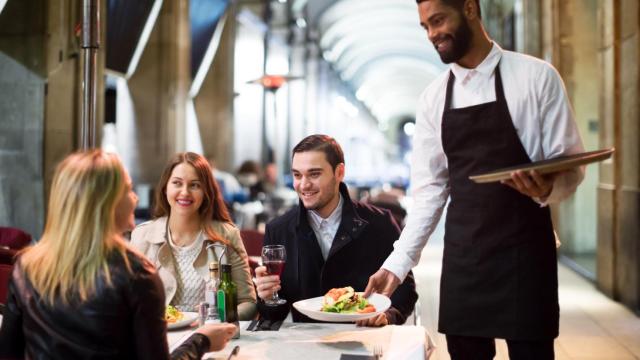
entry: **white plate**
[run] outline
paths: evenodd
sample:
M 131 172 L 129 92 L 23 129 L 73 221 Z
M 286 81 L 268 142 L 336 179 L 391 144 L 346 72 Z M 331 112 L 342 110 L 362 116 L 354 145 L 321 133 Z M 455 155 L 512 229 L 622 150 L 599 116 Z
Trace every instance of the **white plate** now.
M 387 297 L 381 294 L 373 293 L 367 300 L 376 308 L 376 312 L 368 313 L 352 313 L 346 314 L 326 312 L 321 311 L 323 296 L 298 301 L 293 304 L 294 308 L 310 318 L 321 321 L 332 322 L 351 322 L 366 319 L 377 315 L 387 310 L 391 304 L 391 300 Z
M 182 320 L 172 323 L 167 323 L 167 327 L 169 330 L 182 328 L 185 327 L 189 326 L 198 319 L 198 313 L 192 312 L 183 312 L 184 316 Z

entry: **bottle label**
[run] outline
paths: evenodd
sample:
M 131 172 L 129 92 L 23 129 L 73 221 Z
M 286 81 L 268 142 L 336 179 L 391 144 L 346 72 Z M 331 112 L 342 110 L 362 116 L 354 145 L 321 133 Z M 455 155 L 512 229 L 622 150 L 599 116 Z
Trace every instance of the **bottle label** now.
M 218 290 L 217 295 L 217 304 L 218 304 L 217 308 L 220 320 L 220 321 L 225 322 L 226 322 L 226 309 L 225 294 L 223 290 Z
M 215 306 L 216 296 L 216 295 L 215 291 L 211 290 L 207 290 L 205 293 L 205 302 L 209 304 L 209 306 Z

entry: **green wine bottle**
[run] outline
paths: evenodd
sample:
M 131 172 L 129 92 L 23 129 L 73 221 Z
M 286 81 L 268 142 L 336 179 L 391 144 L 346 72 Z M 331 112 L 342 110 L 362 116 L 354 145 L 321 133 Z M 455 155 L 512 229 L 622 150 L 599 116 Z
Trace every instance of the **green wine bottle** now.
M 217 297 L 218 312 L 221 321 L 231 323 L 238 323 L 237 302 L 237 286 L 233 281 L 231 275 L 231 265 L 227 264 L 220 265 L 221 273 L 221 280 L 218 286 Z

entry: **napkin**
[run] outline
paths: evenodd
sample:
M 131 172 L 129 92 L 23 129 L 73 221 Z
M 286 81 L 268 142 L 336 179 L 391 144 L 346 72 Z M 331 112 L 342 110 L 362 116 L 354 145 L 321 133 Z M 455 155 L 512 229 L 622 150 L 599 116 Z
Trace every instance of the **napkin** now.
M 249 331 L 278 331 L 281 326 L 283 322 L 282 320 L 276 320 L 274 321 L 267 319 L 262 318 L 258 320 L 252 320 L 246 330 Z

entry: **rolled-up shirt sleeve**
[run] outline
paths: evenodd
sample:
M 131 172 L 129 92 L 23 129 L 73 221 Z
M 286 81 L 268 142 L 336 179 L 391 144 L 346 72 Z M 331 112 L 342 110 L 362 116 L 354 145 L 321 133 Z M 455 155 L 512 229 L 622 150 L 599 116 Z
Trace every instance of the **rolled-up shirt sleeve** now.
M 449 194 L 447 162 L 442 146 L 441 138 L 439 129 L 441 112 L 436 110 L 426 102 L 428 90 L 420 97 L 416 118 L 416 130 L 414 134 L 411 167 L 411 195 L 413 199 L 413 204 L 409 212 L 405 226 L 398 241 L 394 242 L 394 250 L 381 267 L 393 272 L 402 282 L 413 266 L 418 264 L 423 249 L 439 221 Z
M 541 124 L 541 144 L 545 159 L 554 158 L 584 152 L 584 149 L 565 88 L 560 76 L 552 66 L 543 67 L 540 77 L 538 92 L 541 106 L 540 112 Z M 534 199 L 542 205 L 557 203 L 565 199 L 575 192 L 576 188 L 584 178 L 584 167 L 576 167 L 560 173 L 556 176 L 551 194 L 545 199 Z

